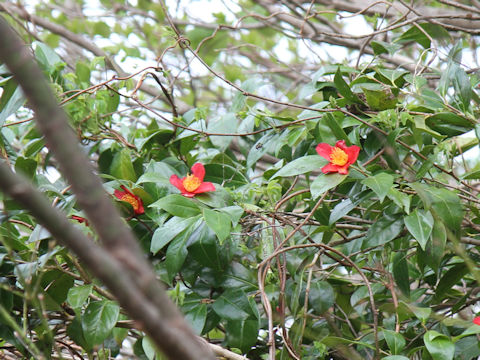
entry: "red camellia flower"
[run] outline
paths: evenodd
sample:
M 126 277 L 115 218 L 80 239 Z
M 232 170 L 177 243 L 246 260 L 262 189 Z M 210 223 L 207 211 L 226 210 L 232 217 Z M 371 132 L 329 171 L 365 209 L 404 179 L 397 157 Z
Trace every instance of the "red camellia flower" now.
M 353 164 L 357 160 L 359 153 L 360 149 L 358 146 L 354 145 L 347 147 L 344 139 L 336 142 L 335 146 L 331 146 L 326 143 L 321 143 L 317 145 L 316 150 L 318 154 L 330 162 L 320 170 L 325 174 L 334 172 L 338 172 L 340 174 L 348 174 L 348 170 L 349 166 Z
M 477 325 L 480 325 L 480 316 L 478 316 L 473 319 L 473 323 Z
M 120 200 L 128 203 L 132 206 L 135 215 L 139 215 L 144 213 L 143 201 L 124 186 L 122 184 L 121 187 L 124 191 L 116 190 L 114 192 L 114 196 Z
M 205 169 L 202 163 L 195 163 L 191 169 L 192 173 L 181 179 L 176 175 L 172 175 L 170 178 L 170 183 L 180 190 L 181 194 L 186 197 L 193 197 L 197 194 L 206 192 L 215 191 L 215 186 L 210 182 L 203 182 L 205 174 Z
M 79 222 L 80 223 L 85 223 L 86 226 L 89 226 L 89 223 L 87 219 L 83 217 L 75 215 L 71 215 L 70 218 Z

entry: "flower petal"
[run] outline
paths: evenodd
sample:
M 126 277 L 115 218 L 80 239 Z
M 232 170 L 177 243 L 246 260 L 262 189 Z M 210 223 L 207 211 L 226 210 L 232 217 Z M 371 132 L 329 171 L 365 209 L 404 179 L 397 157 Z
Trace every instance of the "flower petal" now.
M 344 175 L 348 174 L 349 170 L 348 169 L 349 165 L 347 162 L 347 164 L 338 168 L 338 173 Z
M 473 323 L 477 325 L 480 325 L 480 316 L 478 316 L 473 319 Z
M 316 146 L 316 150 L 319 155 L 324 158 L 330 161 L 330 156 L 333 147 L 326 143 L 321 143 Z
M 141 199 L 138 199 L 138 208 L 136 209 L 134 209 L 135 214 L 140 215 L 140 214 L 144 214 L 145 210 L 144 212 L 143 201 L 142 203 Z
M 335 146 L 345 151 L 348 147 L 347 148 L 345 140 L 340 140 L 336 142 Z
M 198 194 L 206 192 L 214 191 L 216 190 L 214 184 L 210 182 L 204 182 L 193 192 L 196 194 Z
M 117 199 L 122 200 L 123 198 L 126 194 L 126 192 L 125 191 L 121 191 L 117 189 L 114 191 L 114 195 Z
M 178 177 L 178 176 L 174 174 L 174 175 L 171 176 L 169 180 L 172 185 L 179 189 L 182 194 L 186 191 L 183 185 L 183 180 Z
M 185 190 L 185 191 L 180 194 L 186 197 L 191 198 L 195 196 L 197 194 L 189 192 Z
M 338 172 L 341 167 L 330 163 L 326 165 L 320 170 L 325 174 L 327 174 L 333 172 Z
M 135 197 L 135 196 L 128 188 L 123 185 L 119 186 L 127 193 L 130 194 L 130 195 Z
M 202 183 L 205 175 L 205 169 L 203 164 L 201 163 L 196 163 L 192 166 L 191 170 L 192 174 L 196 177 L 197 177 Z
M 350 165 L 356 162 L 357 159 L 360 151 L 360 147 L 356 146 L 357 145 L 353 145 L 344 149 L 348 156 L 348 160 L 347 164 Z

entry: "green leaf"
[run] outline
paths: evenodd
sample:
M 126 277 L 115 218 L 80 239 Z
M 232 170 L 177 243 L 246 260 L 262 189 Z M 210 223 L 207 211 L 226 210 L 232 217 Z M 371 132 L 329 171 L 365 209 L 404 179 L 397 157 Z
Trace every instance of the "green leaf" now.
M 224 241 L 230 234 L 231 226 L 231 221 L 230 217 L 226 214 L 215 210 L 203 209 L 203 216 L 207 225 L 214 231 L 218 238 L 221 246 Z
M 311 195 L 313 199 L 317 199 L 321 195 L 327 191 L 335 187 L 347 178 L 348 175 L 344 175 L 337 173 L 330 174 L 322 174 L 318 175 L 316 179 L 311 183 L 310 187 Z
M 266 134 L 256 142 L 249 152 L 247 156 L 247 168 L 250 168 L 256 164 L 258 160 L 270 150 L 270 147 L 275 144 L 281 135 L 270 132 Z
M 391 89 L 387 87 L 383 87 L 382 89 L 378 90 L 373 90 L 363 85 L 362 89 L 365 95 L 367 104 L 372 110 L 379 111 L 396 108 L 398 100 L 397 96 L 392 93 Z
M 324 281 L 312 281 L 308 298 L 309 300 L 309 305 L 316 311 L 316 315 L 320 315 L 326 312 L 329 308 L 333 306 L 335 302 L 335 293 L 333 288 L 328 282 Z
M 67 297 L 67 301 L 70 306 L 74 309 L 77 309 L 82 307 L 92 292 L 93 286 L 92 284 L 87 284 L 89 285 L 75 286 L 69 289 Z
M 173 217 L 165 223 L 156 229 L 153 235 L 151 243 L 150 251 L 155 255 L 158 251 L 162 249 L 179 234 L 183 231 L 188 227 L 192 226 L 199 218 L 199 216 L 189 218 Z
M 144 336 L 142 340 L 142 347 L 144 351 L 145 354 L 149 360 L 153 360 L 155 359 L 158 352 L 154 343 L 148 336 Z
M 433 38 L 449 38 L 450 36 L 448 32 L 440 25 L 428 23 L 424 23 L 417 25 L 417 24 L 413 26 L 394 41 L 397 43 L 403 43 L 407 42 L 414 41 L 418 43 L 426 49 L 431 47 L 431 40 L 425 33 L 429 34 Z M 417 27 L 421 26 L 422 30 Z
M 198 215 L 201 211 L 198 205 L 193 199 L 184 197 L 184 196 L 177 194 L 171 194 L 151 204 L 150 207 L 162 209 L 174 216 L 186 218 L 191 217 Z
M 459 263 L 450 268 L 443 276 L 440 280 L 436 288 L 434 298 L 438 301 L 442 300 L 446 296 L 448 291 L 462 279 L 469 271 L 467 266 L 463 263 Z
M 229 347 L 240 349 L 244 353 L 248 352 L 251 348 L 257 341 L 259 329 L 258 320 L 237 320 L 235 321 L 229 321 L 225 324 L 226 336 L 225 340 Z
M 233 321 L 236 320 L 245 320 L 252 316 L 250 305 L 247 297 L 245 293 L 242 289 L 228 289 L 218 298 L 215 301 L 212 306 L 212 309 L 221 317 L 225 319 Z
M 220 248 L 215 233 L 207 226 L 205 222 L 200 222 L 200 224 L 192 233 L 188 241 L 188 252 L 191 257 L 204 267 L 213 269 L 218 272 L 222 271 L 224 263 Z
M 397 252 L 394 257 L 393 262 L 393 274 L 395 281 L 402 292 L 405 296 L 410 297 L 410 281 L 409 277 L 408 264 L 406 258 L 406 252 Z
M 206 164 L 205 167 L 206 174 L 204 180 L 205 181 L 212 182 L 217 184 L 221 184 L 226 187 L 237 187 L 245 185 L 249 182 L 247 178 L 236 168 L 225 164 Z
M 410 215 L 404 217 L 404 221 L 406 226 L 408 230 L 417 241 L 422 249 L 425 250 L 426 245 L 429 238 L 432 232 L 434 221 L 432 214 L 428 211 L 415 209 Z
M 432 312 L 432 309 L 430 308 L 426 308 L 418 307 L 413 305 L 409 305 L 408 307 L 414 314 L 424 325 L 428 319 L 429 319 Z
M 388 330 L 383 330 L 383 334 L 386 341 L 390 349 L 393 354 L 398 354 L 402 351 L 406 344 L 406 342 L 404 338 L 401 334 L 394 331 Z
M 408 360 L 410 359 L 406 357 L 401 355 L 391 355 L 389 356 L 384 357 L 380 360 Z
M 137 178 L 130 156 L 130 152 L 126 149 L 122 149 L 120 152 L 116 153 L 112 161 L 110 169 L 111 174 L 118 179 L 129 180 L 135 182 Z
M 382 41 L 373 41 L 370 43 L 371 45 L 375 55 L 379 55 L 385 53 L 393 54 L 401 48 L 401 46 L 397 44 L 393 43 L 389 43 Z
M 478 342 L 477 336 L 471 336 L 459 340 L 459 341 L 455 342 L 455 360 L 470 360 L 477 359 L 480 355 L 480 348 Z
M 381 218 L 373 224 L 367 232 L 366 237 L 364 240 L 362 247 L 364 249 L 369 247 L 382 245 L 396 238 L 404 228 L 404 223 L 402 218 L 393 218 L 385 216 Z
M 232 205 L 234 206 L 230 206 L 217 209 L 217 210 L 227 214 L 230 218 L 232 222 L 232 226 L 236 226 L 240 220 L 244 212 L 244 211 L 241 207 L 237 205 Z
M 213 133 L 227 134 L 228 133 L 235 133 L 237 130 L 237 126 L 238 122 L 235 113 L 227 113 L 215 120 L 209 121 L 208 126 L 208 132 Z M 230 144 L 233 139 L 233 136 L 212 136 L 214 135 L 208 137 L 213 145 L 218 148 L 222 150 L 226 149 Z
M 201 335 L 206 322 L 207 316 L 207 307 L 205 303 L 203 303 L 196 306 L 189 312 L 185 313 L 184 317 L 187 322 L 192 328 L 197 335 Z
M 432 212 L 436 220 L 440 220 L 452 231 L 457 234 L 459 233 L 464 213 L 463 207 L 460 199 L 456 193 L 450 190 L 441 188 L 437 188 L 418 183 L 409 184 L 420 196 L 427 209 L 433 209 Z
M 294 176 L 306 173 L 314 170 L 318 170 L 325 165 L 328 161 L 317 155 L 308 155 L 296 159 L 288 163 L 277 172 L 271 179 L 278 177 L 283 177 Z
M 425 251 L 425 263 L 431 267 L 435 271 L 437 271 L 440 265 L 445 252 L 445 249 L 447 237 L 446 230 L 444 224 L 440 221 L 435 221 L 434 224 L 431 236 L 431 241 L 427 242 L 427 245 Z
M 465 133 L 473 129 L 474 125 L 468 120 L 460 116 L 450 112 L 440 112 L 442 113 L 437 113 L 426 118 L 425 119 L 425 123 L 428 127 L 437 132 L 443 135 L 447 135 L 449 137 L 460 135 Z
M 90 73 L 91 75 L 90 69 L 85 63 L 81 62 L 77 62 L 76 66 L 75 73 L 79 81 L 79 82 L 83 82 L 87 84 L 90 84 Z
M 394 177 L 387 173 L 382 172 L 364 179 L 360 182 L 367 186 L 375 192 L 379 198 L 382 203 L 384 199 L 389 192 L 393 185 Z
M 120 308 L 118 304 L 112 301 L 103 300 L 105 301 L 99 301 L 91 302 L 86 309 L 82 319 L 82 326 L 85 339 L 89 345 L 94 346 L 102 343 L 107 338 L 114 327 L 118 319 Z
M 362 101 L 351 91 L 350 87 L 345 81 L 342 76 L 342 74 L 339 67 L 336 72 L 334 78 L 334 83 L 339 93 L 346 99 L 350 102 L 361 104 L 362 104 Z
M 33 179 L 35 175 L 37 167 L 37 163 L 35 160 L 28 158 L 20 157 L 20 156 L 16 158 L 15 167 L 15 172 L 19 173 L 20 172 L 28 178 Z
M 322 118 L 322 120 L 330 129 L 335 138 L 339 140 L 343 140 L 342 139 L 346 141 L 347 146 L 350 146 L 351 144 L 350 140 L 347 135 L 343 129 L 339 124 L 338 121 L 332 113 L 326 113 Z
M 387 195 L 389 199 L 391 199 L 396 205 L 402 209 L 408 214 L 410 213 L 410 210 L 411 196 L 404 193 L 400 191 L 393 187 L 392 187 L 389 191 Z
M 17 85 L 15 81 L 11 80 L 2 88 L 3 92 L 0 99 L 0 127 L 2 127 L 9 116 L 13 114 L 24 104 L 25 100 L 21 87 Z
M 173 240 L 169 245 L 167 249 L 166 255 L 165 266 L 168 275 L 168 279 L 171 280 L 178 272 L 182 266 L 188 254 L 187 247 L 187 243 L 193 231 L 196 226 L 191 227 L 187 227 L 183 232 L 176 236 Z
M 62 59 L 57 55 L 55 51 L 45 44 L 41 42 L 34 42 L 35 48 L 35 56 L 37 60 L 44 69 L 50 73 L 51 73 L 57 69 L 59 65 L 63 64 Z
M 424 342 L 426 346 L 428 351 L 434 360 L 452 360 L 455 352 L 455 346 L 447 336 L 432 330 L 425 332 L 424 338 Z

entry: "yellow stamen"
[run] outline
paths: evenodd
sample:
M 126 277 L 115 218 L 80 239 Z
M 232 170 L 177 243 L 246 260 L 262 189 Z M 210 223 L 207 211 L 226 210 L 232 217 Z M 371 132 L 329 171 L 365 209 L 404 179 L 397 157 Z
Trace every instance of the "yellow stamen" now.
M 131 205 L 135 212 L 136 211 L 139 209 L 139 202 L 136 198 L 129 194 L 126 194 L 122 196 L 121 200 L 127 202 Z
M 335 165 L 342 166 L 346 164 L 348 160 L 348 155 L 341 149 L 337 147 L 334 147 L 330 155 L 330 160 L 333 165 Z
M 201 184 L 202 183 L 199 178 L 193 175 L 187 175 L 183 180 L 183 185 L 186 191 L 187 190 L 188 192 L 192 192 L 198 189 L 198 188 Z

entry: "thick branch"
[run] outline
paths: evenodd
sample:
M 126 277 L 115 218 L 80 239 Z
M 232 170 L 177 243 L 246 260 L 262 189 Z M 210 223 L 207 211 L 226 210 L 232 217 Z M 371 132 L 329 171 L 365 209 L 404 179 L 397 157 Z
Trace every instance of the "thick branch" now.
M 199 347 L 194 335 L 157 280 L 153 271 L 145 258 L 129 228 L 121 218 L 104 189 L 100 180 L 94 173 L 93 168 L 77 144 L 77 139 L 69 126 L 66 114 L 59 107 L 40 69 L 23 43 L 2 17 L 0 19 L 0 60 L 6 64 L 21 86 L 29 102 L 30 107 L 34 110 L 39 128 L 44 135 L 48 145 L 60 165 L 60 170 L 69 181 L 77 197 L 78 203 L 84 210 L 104 245 L 116 261 L 123 265 L 123 271 L 117 272 L 115 276 L 124 280 L 145 299 L 146 316 L 141 317 L 131 304 L 135 301 L 122 293 L 122 288 L 112 281 L 106 284 L 133 318 L 140 320 L 151 336 L 156 339 L 157 344 L 173 359 L 209 359 L 213 357 L 209 351 L 203 347 Z M 176 334 L 168 338 L 152 333 L 152 328 L 163 328 L 162 334 Z M 62 232 L 54 229 L 53 234 L 62 239 Z M 158 325 L 148 323 L 154 318 L 160 319 Z M 76 238 L 76 242 L 83 245 L 84 240 Z M 146 309 L 151 306 L 153 315 Z M 112 280 L 103 275 L 102 280 Z M 176 342 L 172 342 L 172 338 L 176 338 Z M 36 211 L 37 216 L 42 212 Z M 81 258 L 87 263 L 87 259 Z

